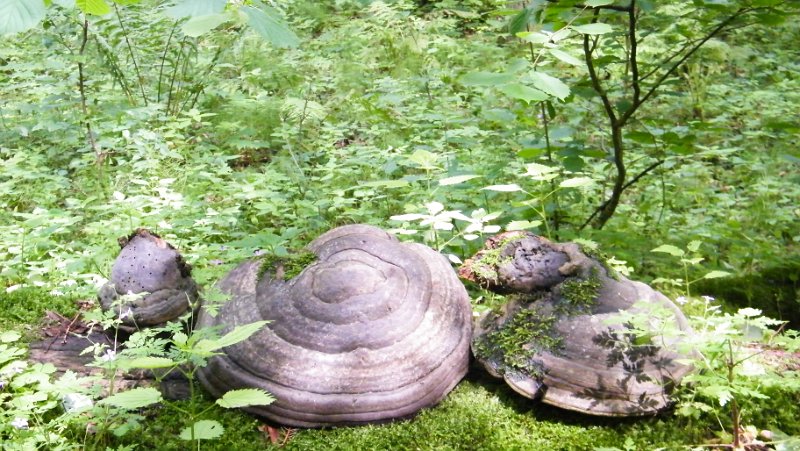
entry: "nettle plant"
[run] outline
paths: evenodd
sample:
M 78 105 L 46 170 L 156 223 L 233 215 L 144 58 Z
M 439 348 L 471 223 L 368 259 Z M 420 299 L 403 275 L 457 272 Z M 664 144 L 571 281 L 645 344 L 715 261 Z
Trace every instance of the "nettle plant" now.
M 623 324 L 636 338 L 636 344 L 645 345 L 659 339 L 658 345 L 676 347 L 686 357 L 686 362 L 694 366 L 695 371 L 684 378 L 682 387 L 678 392 L 676 414 L 694 419 L 700 419 L 710 415 L 719 424 L 721 437 L 738 450 L 747 431 L 768 427 L 770 423 L 745 425 L 762 419 L 756 414 L 760 403 L 770 399 L 770 394 L 800 391 L 800 374 L 790 358 L 800 349 L 800 332 L 784 329 L 784 322 L 761 316 L 761 309 L 743 308 L 734 313 L 722 313 L 722 307 L 710 296 L 694 297 L 690 295 L 691 284 L 703 278 L 726 277 L 728 273 L 721 271 L 712 271 L 697 279 L 689 279 L 689 267 L 698 265 L 703 259 L 698 253 L 702 242 L 692 241 L 685 250 L 672 245 L 662 245 L 652 250 L 656 252 L 667 253 L 680 259 L 685 277 L 683 281 L 676 279 L 662 279 L 657 281 L 684 289 L 684 295 L 675 299 L 687 315 L 693 330 L 684 332 L 670 326 L 671 312 L 664 310 L 656 311 L 644 303 L 637 305 L 638 313 L 621 313 L 612 320 L 614 324 Z M 788 437 L 780 431 L 772 431 L 773 436 L 787 442 L 797 443 L 797 438 Z
M 212 327 L 187 333 L 186 324 L 191 324 L 191 313 L 179 322 L 173 322 L 161 327 L 135 331 L 122 346 L 115 335 L 110 345 L 99 342 L 83 351 L 94 355 L 94 361 L 90 365 L 101 369 L 101 375 L 80 378 L 70 370 L 56 380 L 51 379 L 57 368 L 51 364 L 33 364 L 26 361 L 24 347 L 17 344 L 21 334 L 14 332 L 0 332 L 0 435 L 5 449 L 74 449 L 77 445 L 87 449 L 105 449 L 133 431 L 141 430 L 144 417 L 141 410 L 156 405 L 175 411 L 190 423 L 179 434 L 179 439 L 192 442 L 198 450 L 203 441 L 216 439 L 225 432 L 220 422 L 208 418 L 210 410 L 217 406 L 229 409 L 270 403 L 275 399 L 263 390 L 247 389 L 228 391 L 213 404 L 202 403 L 194 373 L 223 348 L 243 341 L 267 323 L 263 321 L 239 326 L 221 336 Z M 120 380 L 121 374 L 132 370 L 152 371 L 157 386 L 174 372 L 180 373 L 189 383 L 189 399 L 185 402 L 166 399 L 154 386 L 123 389 Z M 119 327 L 125 314 L 94 311 L 86 314 L 86 319 L 113 331 Z M 123 296 L 122 302 L 131 300 Z
M 501 231 L 535 230 L 542 226 L 541 233 L 551 238 L 556 230 L 550 225 L 554 222 L 549 215 L 550 199 L 565 190 L 572 190 L 593 185 L 595 181 L 591 178 L 565 172 L 558 168 L 536 163 L 528 163 L 519 183 L 499 184 L 482 187 L 479 191 L 485 195 L 486 206 L 493 202 L 504 207 L 509 203 L 503 196 L 522 192 L 523 198 L 512 198 L 511 206 L 524 211 L 523 215 L 539 219 L 521 219 L 508 221 L 504 227 L 493 223 L 503 216 L 502 211 L 489 211 L 483 207 L 472 210 L 468 216 L 458 209 L 448 209 L 441 202 L 433 201 L 424 204 L 425 213 L 410 213 L 391 216 L 391 220 L 404 222 L 403 226 L 391 231 L 400 235 L 413 235 L 421 231 L 411 227 L 410 223 L 416 223 L 423 228 L 423 240 L 440 251 L 445 253 L 453 263 L 460 264 L 461 260 L 458 255 L 470 255 L 476 251 L 478 246 L 469 245 L 482 236 L 495 234 Z M 439 179 L 438 188 L 465 183 L 482 176 L 475 174 L 463 174 Z M 522 187 L 532 183 L 537 189 Z M 559 183 L 552 183 L 561 175 L 562 179 Z M 429 192 L 432 196 L 436 191 L 429 188 Z M 564 175 L 574 175 L 564 179 Z
M 129 411 L 159 404 L 187 418 L 189 425 L 180 432 L 179 439 L 194 442 L 199 450 L 202 441 L 216 439 L 224 434 L 224 428 L 218 421 L 207 418 L 210 411 L 216 405 L 227 409 L 270 404 L 274 399 L 269 393 L 258 389 L 241 389 L 227 392 L 213 404 L 204 406 L 200 403 L 200 395 L 195 376 L 198 369 L 205 366 L 210 358 L 218 354 L 221 349 L 242 342 L 268 323 L 261 321 L 238 326 L 220 337 L 216 328 L 191 329 L 194 315 L 190 312 L 178 321 L 168 323 L 164 326 L 139 330 L 133 333 L 121 348 L 115 336 L 111 346 L 100 344 L 86 350 L 95 354 L 95 365 L 103 369 L 108 383 L 107 390 L 110 395 L 100 400 L 94 408 L 96 417 L 96 444 L 100 444 L 104 431 L 110 431 L 120 437 L 138 425 L 139 416 Z M 189 383 L 189 399 L 185 403 L 164 398 L 159 390 L 153 387 L 139 387 L 115 393 L 114 383 L 120 372 L 134 370 L 151 370 L 158 385 L 174 372 L 180 373 Z M 106 329 L 117 330 L 127 312 L 122 308 L 121 313 L 93 311 L 94 320 Z M 123 296 L 120 301 L 123 306 L 131 300 Z

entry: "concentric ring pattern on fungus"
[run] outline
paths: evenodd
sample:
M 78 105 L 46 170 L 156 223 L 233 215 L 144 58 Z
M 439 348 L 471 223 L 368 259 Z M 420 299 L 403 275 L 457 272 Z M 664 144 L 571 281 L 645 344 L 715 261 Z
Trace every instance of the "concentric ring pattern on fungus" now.
M 232 296 L 215 318 L 201 311 L 198 327 L 222 324 L 224 333 L 236 326 L 267 319 L 269 324 L 244 342 L 224 349 L 224 355 L 213 358 L 199 373 L 201 383 L 216 397 L 231 389 L 257 387 L 272 393 L 276 399 L 271 405 L 247 408 L 250 412 L 289 426 L 316 427 L 377 422 L 413 415 L 421 409 L 437 403 L 466 375 L 471 334 L 471 310 L 467 293 L 448 262 L 442 255 L 423 245 L 399 242 L 395 237 L 377 228 L 363 225 L 351 225 L 333 229 L 313 241 L 308 247 L 318 258 L 292 280 L 278 280 L 269 270 L 258 280 L 261 262 L 249 260 L 236 268 L 219 283 L 220 289 Z

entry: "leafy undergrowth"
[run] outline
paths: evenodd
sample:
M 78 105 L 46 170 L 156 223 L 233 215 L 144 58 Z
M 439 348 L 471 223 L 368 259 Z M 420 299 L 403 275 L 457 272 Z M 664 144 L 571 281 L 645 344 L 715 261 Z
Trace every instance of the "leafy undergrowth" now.
M 473 368 L 469 375 L 440 405 L 423 411 L 415 418 L 386 424 L 311 430 L 297 430 L 282 447 L 288 450 L 324 449 L 329 450 L 404 450 L 429 449 L 446 450 L 469 449 L 593 449 L 599 447 L 616 447 L 626 449 L 676 448 L 704 442 L 705 427 L 687 427 L 685 421 L 670 416 L 633 419 L 597 418 L 566 411 L 526 399 L 514 393 L 501 382 L 482 375 L 477 368 Z M 260 421 L 243 413 L 228 412 L 218 409 L 213 412 L 214 417 L 224 425 L 226 432 L 219 440 L 209 444 L 211 449 L 258 450 L 280 445 L 271 443 L 266 433 L 259 430 Z M 151 419 L 144 434 L 136 437 L 142 449 L 176 450 L 185 449 L 186 443 L 175 438 L 184 424 L 180 415 L 161 411 Z

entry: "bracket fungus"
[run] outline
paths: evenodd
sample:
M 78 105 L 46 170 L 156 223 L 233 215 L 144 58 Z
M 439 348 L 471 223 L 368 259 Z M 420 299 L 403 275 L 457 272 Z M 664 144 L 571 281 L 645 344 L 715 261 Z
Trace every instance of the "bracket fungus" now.
M 260 320 L 270 320 L 266 326 L 243 342 L 227 347 L 198 372 L 201 383 L 216 397 L 230 390 L 247 387 L 261 388 L 273 394 L 277 401 L 267 406 L 249 407 L 244 409 L 282 424 L 303 427 L 319 427 L 379 422 L 413 415 L 422 408 L 436 404 L 460 381 L 467 372 L 471 334 L 471 309 L 466 291 L 446 259 L 428 247 L 413 243 L 402 243 L 381 229 L 364 225 L 350 225 L 334 229 L 318 237 L 307 248 L 316 255 L 316 260 L 291 279 L 283 280 L 281 268 L 261 269 L 262 262 L 254 260 L 241 264 L 220 281 L 219 288 L 232 296 L 214 318 L 201 308 L 197 327 L 220 326 L 224 334 L 236 326 Z
M 110 281 L 100 288 L 98 295 L 103 310 L 115 310 L 122 320 L 122 327 L 129 329 L 160 325 L 175 319 L 188 312 L 198 297 L 197 286 L 190 274 L 191 269 L 175 248 L 155 234 L 145 229 L 137 229 L 131 236 L 120 238 L 119 242 L 122 249 L 115 261 L 112 268 Z
M 524 396 L 563 408 L 600 416 L 632 416 L 653 414 L 669 405 L 669 392 L 691 368 L 680 362 L 681 355 L 674 351 L 678 334 L 690 330 L 686 318 L 670 300 L 648 286 L 616 274 L 603 263 L 583 253 L 578 245 L 571 243 L 559 244 L 526 232 L 508 232 L 487 240 L 486 247 L 464 263 L 459 272 L 461 276 L 496 292 L 508 294 L 511 300 L 498 311 L 490 311 L 480 317 L 473 333 L 472 349 L 481 365 L 493 376 L 503 378 L 511 388 Z M 668 329 L 678 331 L 672 337 L 658 331 Z M 636 313 L 645 320 L 645 326 L 635 322 Z

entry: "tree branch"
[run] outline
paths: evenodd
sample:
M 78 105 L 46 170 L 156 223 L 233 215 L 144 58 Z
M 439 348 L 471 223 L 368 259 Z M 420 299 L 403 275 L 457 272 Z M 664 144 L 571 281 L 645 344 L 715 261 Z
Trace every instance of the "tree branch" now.
M 632 85 L 633 93 L 633 105 L 639 104 L 641 92 L 639 76 L 639 71 L 637 57 L 637 42 L 636 31 L 637 21 L 635 7 L 635 0 L 631 0 L 628 12 L 629 24 L 629 31 L 630 53 L 629 59 L 631 66 Z
M 747 8 L 741 8 L 732 15 L 717 25 L 714 29 L 701 39 L 663 74 L 659 78 L 647 92 L 638 102 L 633 104 L 630 109 L 623 114 L 620 118 L 621 123 L 625 123 L 636 111 L 639 107 L 649 99 L 663 83 L 671 75 L 686 61 L 709 40 L 715 36 L 731 23 L 743 14 L 750 10 Z
M 595 46 L 590 46 L 589 35 L 585 34 L 583 36 L 583 41 L 584 55 L 593 89 L 597 92 L 600 97 L 607 115 L 612 123 L 612 124 L 616 123 L 617 119 L 609 98 L 597 75 L 592 55 Z M 595 14 L 592 23 L 596 22 L 599 10 L 595 10 Z

